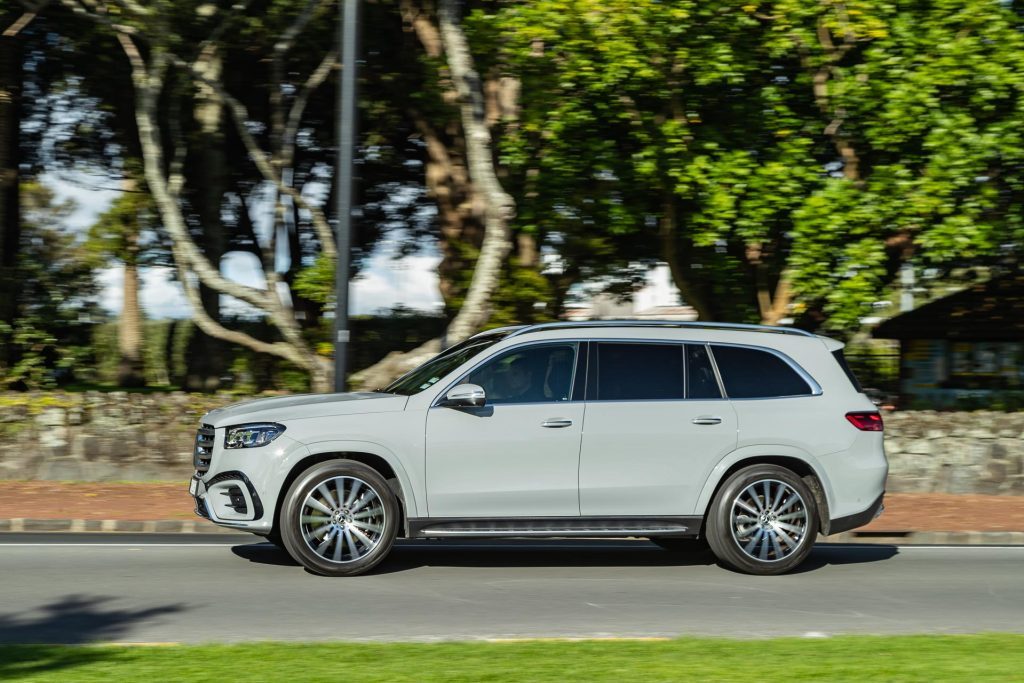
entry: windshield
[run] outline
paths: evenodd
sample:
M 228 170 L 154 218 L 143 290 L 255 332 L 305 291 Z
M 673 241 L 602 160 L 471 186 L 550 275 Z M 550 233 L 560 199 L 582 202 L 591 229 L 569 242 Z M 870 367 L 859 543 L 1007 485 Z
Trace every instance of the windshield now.
M 429 388 L 464 363 L 507 336 L 507 333 L 468 339 L 450 348 L 398 379 L 381 391 L 409 396 Z

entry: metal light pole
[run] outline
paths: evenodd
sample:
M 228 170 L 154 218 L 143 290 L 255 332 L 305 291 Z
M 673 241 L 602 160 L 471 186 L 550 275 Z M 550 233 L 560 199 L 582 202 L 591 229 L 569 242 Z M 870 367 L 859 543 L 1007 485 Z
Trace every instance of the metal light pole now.
M 341 67 L 338 100 L 337 136 L 338 144 L 336 172 L 337 185 L 336 192 L 337 242 L 335 330 L 335 363 L 334 386 L 336 392 L 345 391 L 348 345 L 350 338 L 348 309 L 349 305 L 349 293 L 350 249 L 352 230 L 352 202 L 354 181 L 353 166 L 357 118 L 356 101 L 357 35 L 359 0 L 339 0 L 339 38 L 341 49 Z

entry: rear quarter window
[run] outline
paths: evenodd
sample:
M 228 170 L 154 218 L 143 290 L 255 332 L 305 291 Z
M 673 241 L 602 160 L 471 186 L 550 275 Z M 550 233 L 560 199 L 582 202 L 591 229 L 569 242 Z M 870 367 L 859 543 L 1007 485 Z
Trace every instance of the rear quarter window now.
M 731 399 L 765 398 L 812 395 L 812 388 L 789 363 L 771 352 L 743 347 L 712 345 L 712 352 L 722 378 L 727 397 Z

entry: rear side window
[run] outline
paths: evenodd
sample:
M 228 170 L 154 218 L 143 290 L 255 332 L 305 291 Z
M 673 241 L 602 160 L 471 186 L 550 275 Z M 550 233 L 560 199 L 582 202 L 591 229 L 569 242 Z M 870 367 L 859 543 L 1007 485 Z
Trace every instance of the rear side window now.
M 846 360 L 842 349 L 838 349 L 832 352 L 832 354 L 837 361 L 851 383 L 856 392 L 863 393 L 862 387 Z
M 763 398 L 808 395 L 812 394 L 812 389 L 804 379 L 784 360 L 772 353 L 750 348 L 713 345 L 712 352 L 722 378 L 728 398 Z
M 705 346 L 689 344 L 686 347 L 687 375 L 687 399 L 717 399 L 722 398 L 718 383 Z
M 683 368 L 683 349 L 681 344 L 649 344 L 605 343 L 597 343 L 597 372 L 598 376 L 596 400 L 665 400 L 682 399 L 684 395 Z

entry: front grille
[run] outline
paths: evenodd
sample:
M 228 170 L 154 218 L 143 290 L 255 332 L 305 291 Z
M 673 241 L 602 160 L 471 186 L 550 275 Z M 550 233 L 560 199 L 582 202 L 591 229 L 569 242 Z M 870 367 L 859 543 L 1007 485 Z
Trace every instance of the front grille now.
M 212 425 L 206 424 L 202 424 L 198 430 L 195 441 L 194 456 L 193 460 L 195 469 L 200 473 L 204 473 L 208 471 L 210 467 L 215 437 L 215 430 Z

